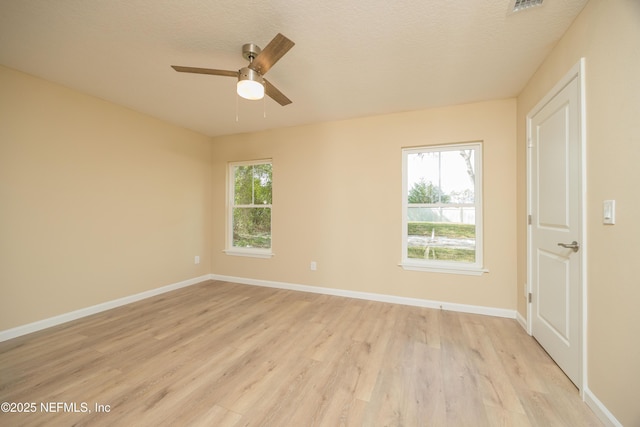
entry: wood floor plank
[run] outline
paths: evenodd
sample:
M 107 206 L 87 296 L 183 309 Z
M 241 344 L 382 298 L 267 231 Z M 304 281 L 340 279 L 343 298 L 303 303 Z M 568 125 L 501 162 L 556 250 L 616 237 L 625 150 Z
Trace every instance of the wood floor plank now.
M 294 425 L 300 425 L 294 423 L 298 413 L 303 413 L 306 421 L 310 419 L 309 415 L 315 408 L 316 399 L 310 397 L 315 395 L 315 389 L 322 363 L 315 360 L 304 358 L 300 358 L 289 366 L 287 373 L 281 377 L 281 381 L 267 394 L 258 397 L 251 410 L 239 421 L 238 426 L 266 426 L 283 425 L 283 420 L 289 420 Z
M 486 413 L 484 402 L 485 396 L 482 394 L 477 371 L 470 358 L 471 350 L 463 332 L 461 321 L 466 315 L 443 311 L 441 325 L 442 366 L 444 390 L 447 407 L 447 421 L 448 425 L 467 426 L 490 426 Z
M 484 404 L 504 409 L 508 413 L 514 413 L 525 414 L 516 391 L 510 381 L 507 373 L 501 364 L 499 356 L 496 353 L 490 338 L 486 332 L 486 327 L 480 323 L 472 322 L 463 322 L 463 327 L 469 344 L 471 361 L 476 369 L 479 389 L 483 397 Z
M 404 307 L 402 307 L 392 326 L 392 336 L 387 345 L 385 358 L 381 364 L 380 374 L 365 415 L 365 425 L 446 425 L 446 412 L 440 358 L 440 352 L 427 346 L 424 342 L 407 340 L 407 327 L 420 327 L 411 316 L 403 317 Z
M 362 334 L 358 337 L 363 345 L 362 347 L 364 360 L 359 363 L 362 369 L 354 394 L 356 398 L 362 401 L 368 402 L 370 401 L 381 371 L 386 355 L 389 343 L 393 336 L 394 330 L 393 325 L 395 321 L 395 311 L 388 308 L 394 308 L 381 303 L 375 303 L 375 305 L 384 310 L 370 312 L 365 314 L 366 323 L 357 329 Z
M 203 411 L 203 413 L 190 417 L 180 417 L 180 421 L 184 421 L 185 425 L 196 427 L 200 426 L 205 427 L 215 426 L 218 427 L 232 427 L 236 426 L 242 417 L 241 415 L 228 410 L 214 404 L 210 409 Z
M 0 413 L 0 425 L 33 426 L 48 425 L 111 426 L 213 425 L 220 426 L 529 426 L 602 425 L 581 399 L 575 387 L 542 349 L 513 319 L 507 319 L 214 281 L 208 281 L 0 343 L 0 402 L 36 402 L 36 413 Z

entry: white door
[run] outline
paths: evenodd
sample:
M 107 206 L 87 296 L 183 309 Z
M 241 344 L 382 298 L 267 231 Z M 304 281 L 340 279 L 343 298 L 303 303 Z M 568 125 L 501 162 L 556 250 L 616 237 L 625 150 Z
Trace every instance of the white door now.
M 582 377 L 583 332 L 582 327 L 582 252 L 583 209 L 582 204 L 582 136 L 581 132 L 582 108 L 580 63 L 575 74 L 571 73 L 528 115 L 529 169 L 529 206 L 531 217 L 529 259 L 531 275 L 531 302 L 530 313 L 532 334 L 574 383 L 581 389 Z

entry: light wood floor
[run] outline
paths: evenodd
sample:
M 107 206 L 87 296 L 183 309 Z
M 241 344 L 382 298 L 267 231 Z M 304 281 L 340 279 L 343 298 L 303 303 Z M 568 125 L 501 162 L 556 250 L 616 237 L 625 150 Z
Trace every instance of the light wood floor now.
M 255 426 L 601 426 L 595 416 L 581 400 L 576 389 L 541 348 L 514 320 L 220 282 L 209 281 L 19 338 L 0 343 L 0 402 L 37 403 L 37 413 L 0 413 L 0 425 L 76 425 L 157 426 L 162 425 Z M 57 408 L 55 402 L 76 403 L 78 412 L 44 413 L 41 402 Z M 109 405 L 110 412 L 96 412 L 95 405 Z

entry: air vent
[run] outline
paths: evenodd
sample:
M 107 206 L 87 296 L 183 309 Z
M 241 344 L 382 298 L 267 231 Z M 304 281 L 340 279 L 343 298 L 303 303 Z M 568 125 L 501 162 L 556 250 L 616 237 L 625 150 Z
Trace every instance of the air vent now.
M 513 12 L 516 12 L 528 9 L 534 7 L 541 6 L 543 2 L 543 0 L 514 0 Z

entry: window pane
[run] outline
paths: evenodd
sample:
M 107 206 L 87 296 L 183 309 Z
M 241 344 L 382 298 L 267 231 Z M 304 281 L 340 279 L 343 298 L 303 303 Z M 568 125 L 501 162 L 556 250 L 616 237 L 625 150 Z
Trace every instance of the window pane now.
M 429 221 L 408 221 L 408 238 L 407 253 L 408 258 L 447 261 L 454 261 L 466 263 L 474 263 L 476 259 L 475 254 L 475 224 L 452 223 Z
M 233 208 L 233 247 L 259 248 L 271 248 L 271 208 Z
M 253 166 L 234 166 L 234 205 L 245 205 L 252 204 L 253 198 Z
M 272 164 L 261 164 L 254 166 L 253 176 L 254 184 L 254 204 L 272 204 Z
M 471 149 L 463 150 L 441 151 L 428 151 L 421 153 L 413 153 L 407 155 L 408 163 L 408 203 L 434 204 L 439 203 L 474 203 L 475 193 L 474 189 L 475 175 L 475 150 Z

